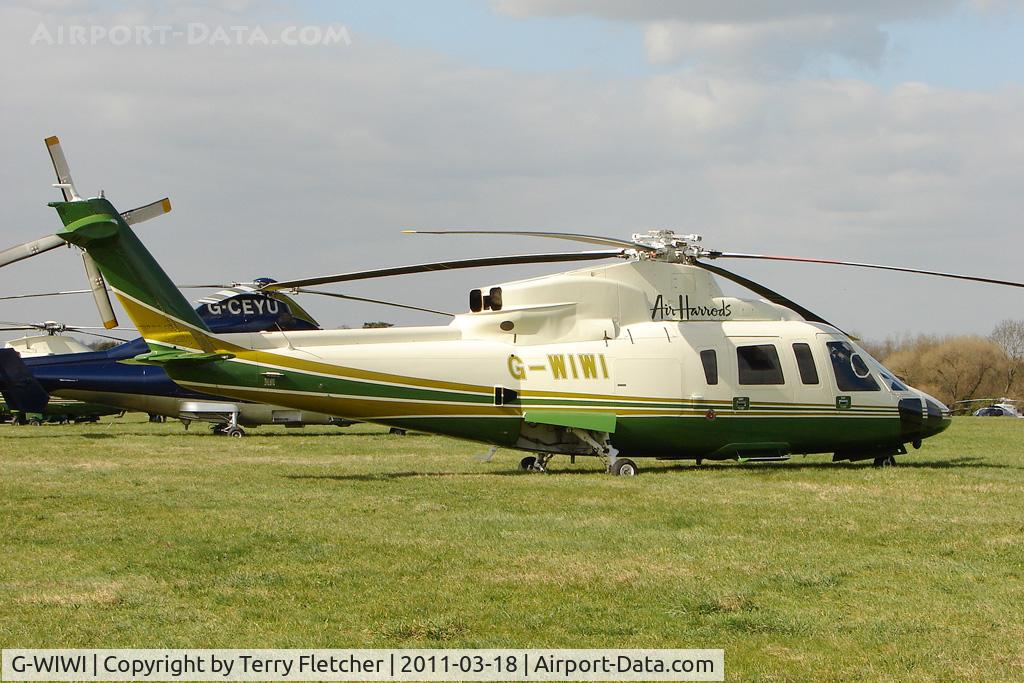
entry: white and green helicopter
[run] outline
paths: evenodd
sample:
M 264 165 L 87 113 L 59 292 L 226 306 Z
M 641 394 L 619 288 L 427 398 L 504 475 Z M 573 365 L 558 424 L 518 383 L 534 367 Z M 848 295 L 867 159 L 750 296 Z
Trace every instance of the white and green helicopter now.
M 276 282 L 267 287 L 295 292 L 309 286 L 437 270 L 511 264 L 611 260 L 616 263 L 475 289 L 469 295 L 469 309 L 445 326 L 227 334 L 211 333 L 136 235 L 123 215 L 104 197 L 81 199 L 75 192 L 53 204 L 65 227 L 55 236 L 87 252 L 151 349 L 135 361 L 160 365 L 177 383 L 200 391 L 466 439 L 530 452 L 520 463 L 523 469 L 543 472 L 554 455 L 600 457 L 613 475 L 636 475 L 635 458 L 710 460 L 781 460 L 795 454 L 833 453 L 833 460 L 872 460 L 881 467 L 950 425 L 950 411 L 936 399 L 903 383 L 836 326 L 771 290 L 708 262 L 724 258 L 809 260 L 706 250 L 699 236 L 655 231 L 625 240 L 561 233 L 497 232 L 576 241 L 603 247 L 597 250 L 460 260 Z M 870 264 L 824 262 L 918 273 L 1021 287 L 1022 283 Z M 715 275 L 742 285 L 764 298 L 752 300 L 723 296 Z

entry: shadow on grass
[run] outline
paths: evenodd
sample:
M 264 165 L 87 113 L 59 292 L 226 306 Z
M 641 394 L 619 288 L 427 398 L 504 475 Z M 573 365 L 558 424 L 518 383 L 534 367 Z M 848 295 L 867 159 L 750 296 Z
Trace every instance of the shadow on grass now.
M 282 475 L 285 479 L 300 480 L 358 481 L 368 482 L 396 480 L 410 478 L 478 478 L 482 476 L 528 476 L 528 473 L 515 470 L 487 472 L 415 472 L 411 471 L 391 472 L 380 472 L 346 475 Z M 568 471 L 560 474 L 568 474 L 573 472 Z M 590 473 L 580 471 L 581 475 Z
M 790 463 L 785 462 L 738 464 L 725 462 L 698 466 L 694 464 L 663 466 L 648 469 L 641 466 L 642 476 L 690 473 L 697 475 L 704 473 L 729 473 L 785 476 L 785 471 L 863 469 L 872 467 L 870 460 L 863 463 L 831 462 Z M 495 476 L 608 476 L 602 469 L 559 469 L 555 466 L 543 475 L 521 471 L 516 468 L 496 471 L 418 472 L 411 471 L 391 472 L 379 472 L 345 475 L 316 474 L 306 475 L 293 474 L 281 476 L 294 480 L 368 481 L 385 481 L 412 478 L 447 478 Z M 961 468 L 984 469 L 1024 469 L 1020 467 L 985 461 L 981 458 L 965 458 L 941 461 L 899 461 L 893 470 L 908 469 L 956 469 Z
M 774 474 L 786 471 L 842 469 L 875 469 L 871 460 L 854 462 L 833 462 L 829 461 L 809 462 L 796 462 L 790 461 L 749 463 L 739 464 L 726 461 L 714 463 L 706 463 L 700 466 L 694 464 L 673 466 L 644 470 L 644 474 L 670 473 L 684 471 L 705 472 L 724 472 L 730 470 L 743 473 L 753 472 Z M 898 459 L 892 470 L 897 471 L 903 469 L 957 469 L 961 468 L 982 469 L 1024 469 L 1005 464 L 992 462 L 980 457 L 963 457 L 947 460 L 921 461 Z

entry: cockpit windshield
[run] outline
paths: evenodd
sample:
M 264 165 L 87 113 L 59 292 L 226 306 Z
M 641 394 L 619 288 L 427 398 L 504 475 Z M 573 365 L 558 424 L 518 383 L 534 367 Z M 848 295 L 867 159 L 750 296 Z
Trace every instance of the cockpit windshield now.
M 901 392 L 909 391 L 909 387 L 889 372 L 883 368 L 878 372 L 882 378 L 892 391 Z

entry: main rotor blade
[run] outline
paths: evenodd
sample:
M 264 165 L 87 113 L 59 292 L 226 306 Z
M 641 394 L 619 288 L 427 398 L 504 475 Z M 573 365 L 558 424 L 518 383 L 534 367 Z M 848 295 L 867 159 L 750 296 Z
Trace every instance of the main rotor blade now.
M 60 188 L 65 201 L 71 201 L 80 199 L 71 176 L 69 166 L 64 154 L 59 140 L 57 136 L 52 136 L 45 139 L 45 143 L 53 165 L 58 182 L 56 186 Z
M 21 244 L 7 249 L 0 253 L 0 267 L 34 256 L 67 244 L 69 244 L 56 235 L 50 235 L 45 237 Z
M 127 340 L 119 337 L 88 331 L 82 328 L 67 327 L 65 331 L 99 337 L 120 342 L 126 342 Z
M 733 258 L 813 263 L 848 266 L 928 275 L 963 280 L 1018 287 L 1024 287 L 1024 283 L 1012 281 L 988 278 L 921 269 L 827 259 L 770 255 L 749 254 L 726 252 L 710 252 L 708 257 L 713 259 L 722 258 Z
M 14 329 L 35 329 L 44 330 L 48 329 L 45 324 L 24 322 L 20 321 L 0 321 L 0 325 L 4 325 Z
M 117 321 L 107 289 L 105 281 L 97 265 L 88 252 L 82 251 L 84 265 L 96 306 L 104 328 L 111 329 L 117 326 Z
M 402 234 L 419 234 L 442 235 L 460 234 L 465 235 L 508 235 L 551 238 L 607 246 L 619 247 L 627 249 L 640 249 L 649 250 L 650 248 L 627 240 L 573 233 L 565 233 L 541 231 L 495 230 L 446 230 L 436 231 L 410 230 L 402 230 Z
M 10 300 L 26 298 L 33 298 L 55 296 L 77 294 L 90 293 L 92 289 L 83 289 L 79 290 L 72 290 L 52 292 L 0 296 L 0 300 Z
M 784 296 L 758 283 L 719 267 L 696 260 L 693 265 L 702 268 L 740 285 L 760 295 L 771 302 L 793 310 L 809 321 L 823 323 L 838 328 L 825 319 Z
M 0 325 L 5 327 L 0 327 L 0 331 L 29 331 L 33 330 L 43 332 L 51 336 L 67 332 L 96 336 L 116 341 L 123 342 L 127 340 L 109 335 L 88 331 L 92 329 L 106 329 L 92 326 L 75 326 L 56 323 L 28 323 L 5 321 L 0 321 Z M 138 332 L 135 328 L 125 328 L 117 327 L 112 330 Z
M 98 333 L 81 330 L 74 328 L 67 328 L 61 332 L 72 332 L 85 335 L 89 335 L 103 338 L 123 343 L 127 341 L 126 339 Z M 9 331 L 26 331 L 38 329 L 34 327 L 6 327 L 0 328 L 0 332 Z M 56 335 L 48 335 L 52 337 Z
M 506 256 L 446 261 L 373 270 L 361 271 L 318 277 L 275 282 L 267 285 L 264 289 L 273 291 L 332 283 L 427 272 L 492 266 L 593 260 L 627 256 L 624 250 L 597 250 L 593 251 Z
M 309 289 L 305 288 L 295 288 L 298 293 L 321 295 L 331 297 L 362 302 L 377 304 L 430 313 L 444 316 L 453 317 L 455 314 L 443 311 L 382 300 L 355 296 Z
M 988 402 L 993 403 L 1001 402 L 1004 403 L 1015 403 L 1020 401 L 1013 399 L 1008 399 L 1004 397 L 997 398 L 982 398 L 966 399 L 954 401 L 954 403 Z
M 47 330 L 51 329 L 60 331 L 67 330 L 100 330 L 121 331 L 127 331 L 138 332 L 137 328 L 128 326 L 109 328 L 87 325 L 71 325 L 54 321 L 48 321 L 40 323 L 36 323 L 20 321 L 0 321 L 0 325 L 19 327 L 19 329 L 34 329 Z
M 120 213 L 122 217 L 129 225 L 134 225 L 171 212 L 171 204 L 169 198 L 166 197 L 155 202 Z
M 239 283 L 229 284 L 222 283 L 218 284 L 176 284 L 175 286 L 179 289 L 228 289 L 236 286 Z

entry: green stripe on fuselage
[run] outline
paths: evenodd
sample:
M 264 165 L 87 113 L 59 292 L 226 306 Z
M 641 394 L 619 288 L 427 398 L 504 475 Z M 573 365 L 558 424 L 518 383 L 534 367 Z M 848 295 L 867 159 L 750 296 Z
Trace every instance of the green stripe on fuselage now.
M 174 368 L 174 379 L 184 384 L 209 391 L 216 384 L 217 393 L 248 399 L 255 398 L 352 418 L 366 419 L 401 428 L 427 431 L 507 446 L 516 444 L 527 402 L 494 407 L 492 395 L 455 392 L 309 374 L 276 366 L 275 387 L 266 387 L 258 365 L 229 360 L 188 368 Z M 897 412 L 880 406 L 889 416 L 828 413 L 807 414 L 807 405 L 788 407 L 774 403 L 769 410 L 776 416 L 760 416 L 752 410 L 731 414 L 721 412 L 712 420 L 702 414 L 646 416 L 629 414 L 630 410 L 665 408 L 667 413 L 690 407 L 683 402 L 656 404 L 605 400 L 590 401 L 589 406 L 618 415 L 618 426 L 611 442 L 625 455 L 666 457 L 703 457 L 730 443 L 771 441 L 787 443 L 793 453 L 832 452 L 836 450 L 901 443 L 901 424 Z M 405 402 L 406 414 L 388 414 L 389 400 Z M 364 414 L 371 401 L 380 401 L 379 420 Z M 460 406 L 480 411 L 471 415 L 459 414 Z M 557 403 L 557 398 L 544 399 L 545 405 Z

